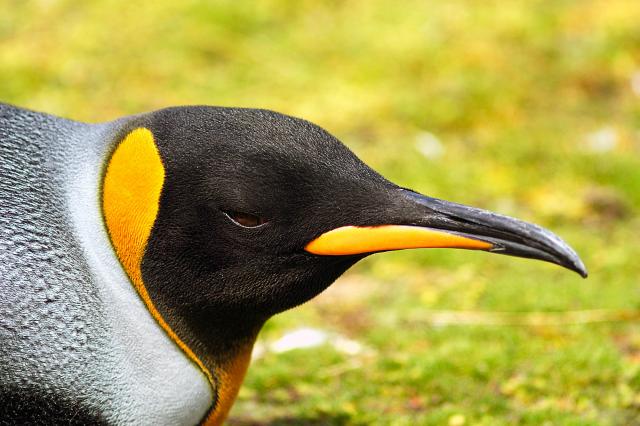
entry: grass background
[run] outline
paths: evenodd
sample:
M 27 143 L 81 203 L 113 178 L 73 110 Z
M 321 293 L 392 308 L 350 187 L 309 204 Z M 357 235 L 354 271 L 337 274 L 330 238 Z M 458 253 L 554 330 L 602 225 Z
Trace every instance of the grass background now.
M 576 275 L 542 263 L 462 251 L 424 250 L 376 255 L 359 264 L 316 300 L 270 320 L 261 336 L 261 343 L 270 342 L 299 327 L 312 327 L 346 336 L 369 349 L 349 356 L 329 345 L 277 354 L 268 351 L 254 361 L 230 420 L 235 425 L 467 424 L 596 425 L 640 424 L 640 218 L 640 3 L 636 0 L 541 0 L 521 1 L 425 0 L 279 1 L 142 1 L 0 0 L 0 100 L 85 121 L 100 121 L 171 105 L 204 104 L 269 108 L 309 119 L 329 130 L 389 179 L 427 194 L 490 209 L 540 223 L 562 235 L 580 252 L 592 275 L 584 282 Z

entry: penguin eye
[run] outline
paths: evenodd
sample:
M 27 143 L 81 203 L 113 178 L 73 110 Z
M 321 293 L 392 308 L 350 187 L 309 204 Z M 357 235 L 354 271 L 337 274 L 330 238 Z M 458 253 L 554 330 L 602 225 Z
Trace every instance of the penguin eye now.
M 233 222 L 237 225 L 244 227 L 250 228 L 254 228 L 262 225 L 267 222 L 262 218 L 251 214 L 239 212 L 231 211 L 223 211 L 224 214 Z

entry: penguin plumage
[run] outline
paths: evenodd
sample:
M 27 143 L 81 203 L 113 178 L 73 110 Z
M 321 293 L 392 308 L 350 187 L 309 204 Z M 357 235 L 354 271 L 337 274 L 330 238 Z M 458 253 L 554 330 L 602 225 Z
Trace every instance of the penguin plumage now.
M 578 257 L 562 240 L 542 228 L 492 213 L 427 197 L 389 182 L 366 165 L 329 133 L 306 121 L 265 110 L 197 106 L 170 108 L 102 124 L 84 124 L 0 104 L 0 400 L 7 401 L 0 409 L 0 419 L 48 423 L 222 424 L 241 384 L 257 333 L 269 317 L 313 298 L 358 260 L 374 252 L 416 247 L 450 247 L 483 250 L 553 262 L 587 275 Z
M 143 424 L 194 424 L 200 420 L 211 404 L 212 396 L 209 384 L 200 372 L 158 326 L 136 293 L 114 252 L 105 228 L 102 211 L 101 186 L 106 162 L 128 120 L 101 125 L 88 125 L 0 104 L 0 289 L 0 423 Z

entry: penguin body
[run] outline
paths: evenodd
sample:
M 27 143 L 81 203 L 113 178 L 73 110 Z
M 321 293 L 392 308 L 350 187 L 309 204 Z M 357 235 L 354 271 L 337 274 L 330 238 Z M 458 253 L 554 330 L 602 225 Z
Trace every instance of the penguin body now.
M 117 141 L 116 135 L 126 126 L 127 120 L 103 125 L 83 124 L 0 104 L 0 402 L 0 422 L 19 423 L 195 424 L 203 418 L 212 403 L 211 388 L 199 370 L 166 335 L 149 313 L 121 267 L 106 233 L 101 211 L 100 189 L 105 162 Z
M 102 124 L 84 124 L 0 104 L 0 401 L 0 420 L 12 422 L 138 424 L 221 424 L 232 406 L 249 363 L 252 346 L 261 327 L 269 317 L 305 302 L 325 289 L 350 266 L 371 253 L 398 249 L 440 247 L 472 249 L 543 260 L 564 266 L 586 276 L 586 270 L 577 255 L 559 237 L 537 226 L 478 209 L 428 197 L 389 182 L 366 165 L 329 133 L 307 121 L 264 110 L 198 106 L 170 108 Z

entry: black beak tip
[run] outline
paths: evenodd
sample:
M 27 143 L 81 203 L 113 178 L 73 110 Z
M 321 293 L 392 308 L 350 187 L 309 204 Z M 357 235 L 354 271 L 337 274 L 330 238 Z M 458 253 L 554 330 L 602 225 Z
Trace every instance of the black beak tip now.
M 588 278 L 588 272 L 583 262 L 575 251 L 563 241 L 559 240 L 560 245 L 559 250 L 554 254 L 550 260 L 555 263 L 579 274 L 583 278 Z M 551 235 L 555 237 L 552 233 Z
M 563 241 L 558 239 L 560 244 L 560 248 L 559 252 L 560 253 L 556 252 L 556 259 L 559 260 L 558 264 L 579 274 L 583 278 L 588 278 L 588 272 L 583 262 L 575 251 Z M 556 235 L 550 234 L 554 237 Z
M 584 264 L 581 260 L 580 258 L 576 257 L 568 268 L 578 273 L 581 277 L 586 279 L 588 276 L 588 272 Z
M 549 232 L 545 230 L 542 232 L 553 239 L 553 251 L 549 250 L 547 253 L 551 255 L 551 256 L 538 257 L 538 259 L 549 261 L 579 274 L 583 278 L 588 278 L 588 272 L 583 262 L 574 250 L 569 246 L 565 242 Z

